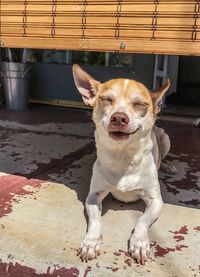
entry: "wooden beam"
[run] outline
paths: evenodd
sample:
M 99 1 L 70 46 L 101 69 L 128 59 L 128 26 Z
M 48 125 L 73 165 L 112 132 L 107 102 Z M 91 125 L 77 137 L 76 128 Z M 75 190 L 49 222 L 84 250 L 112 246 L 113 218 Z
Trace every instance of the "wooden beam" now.
M 86 109 L 91 110 L 91 108 L 90 106 L 86 106 L 84 103 L 77 101 L 64 100 L 56 99 L 49 99 L 43 100 L 45 99 L 40 99 L 30 98 L 29 102 L 32 103 L 42 104 L 49 105 L 65 107 L 76 108 L 82 109 Z
M 111 39 L 83 39 L 63 38 L 51 38 L 29 37 L 30 38 L 22 37 L 0 37 L 2 47 L 6 47 L 21 48 L 22 46 L 25 48 L 30 48 L 68 50 L 96 51 L 102 51 L 113 52 L 114 50 L 118 52 L 140 53 L 161 54 L 184 55 L 195 55 L 200 56 L 200 41 L 172 41 L 159 40 L 131 39 Z

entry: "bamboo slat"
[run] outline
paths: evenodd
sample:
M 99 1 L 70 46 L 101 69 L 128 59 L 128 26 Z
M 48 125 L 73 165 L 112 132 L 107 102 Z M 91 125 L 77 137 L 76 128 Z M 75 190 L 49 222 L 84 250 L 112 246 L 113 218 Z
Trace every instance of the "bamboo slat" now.
M 148 1 L 140 0 L 131 1 L 125 0 L 113 0 L 109 1 L 99 0 L 51 0 L 23 0 L 1 0 L 0 13 L 0 40 L 4 47 L 8 47 L 53 48 L 71 50 L 119 51 L 126 52 L 159 53 L 165 51 L 170 54 L 177 54 L 199 55 L 200 51 L 200 1 L 196 0 L 180 1 L 182 0 L 146 0 Z M 46 42 L 45 46 L 40 38 L 44 38 Z M 120 46 L 120 43 L 127 46 Z

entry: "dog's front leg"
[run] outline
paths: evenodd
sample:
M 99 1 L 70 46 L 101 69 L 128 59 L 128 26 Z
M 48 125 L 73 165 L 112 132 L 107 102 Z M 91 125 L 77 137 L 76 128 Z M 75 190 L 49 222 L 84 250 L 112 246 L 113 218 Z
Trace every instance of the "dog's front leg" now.
M 101 221 L 102 201 L 108 193 L 108 191 L 97 191 L 99 192 L 90 191 L 90 192 L 86 200 L 86 209 L 88 216 L 89 220 L 88 225 L 88 230 L 86 235 L 80 247 L 79 255 L 84 262 L 84 260 L 86 261 L 95 258 L 99 255 L 100 251 L 100 245 L 102 241 L 102 223 Z
M 150 245 L 148 235 L 148 230 L 150 226 L 154 223 L 159 216 L 162 206 L 163 202 L 161 196 L 157 198 L 149 198 L 145 197 L 146 209 L 144 213 L 138 220 L 134 228 L 134 233 L 131 235 L 129 243 L 129 252 L 132 257 L 139 263 L 144 264 L 150 252 Z

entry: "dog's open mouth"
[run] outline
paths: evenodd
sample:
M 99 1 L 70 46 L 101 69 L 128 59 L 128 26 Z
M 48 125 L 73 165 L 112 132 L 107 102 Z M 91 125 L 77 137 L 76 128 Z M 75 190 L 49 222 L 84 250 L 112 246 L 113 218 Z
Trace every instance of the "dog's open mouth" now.
M 114 139 L 117 140 L 128 139 L 130 134 L 128 133 L 126 133 L 118 131 L 113 131 L 115 132 L 109 132 L 109 136 Z
M 138 128 L 133 132 L 129 133 L 120 131 L 109 131 L 109 135 L 112 139 L 120 141 L 120 140 L 124 140 L 128 139 L 130 135 L 134 134 L 140 129 Z

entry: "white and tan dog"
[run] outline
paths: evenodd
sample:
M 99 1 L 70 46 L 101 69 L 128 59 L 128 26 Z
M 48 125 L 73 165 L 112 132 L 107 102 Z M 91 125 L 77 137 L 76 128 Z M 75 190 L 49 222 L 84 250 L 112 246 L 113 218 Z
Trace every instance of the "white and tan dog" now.
M 143 264 L 147 258 L 150 250 L 150 245 L 148 235 L 148 229 L 158 217 L 163 205 L 158 178 L 158 171 L 161 161 L 169 150 L 170 144 L 168 136 L 162 129 L 155 127 L 156 116 L 160 109 L 162 103 L 162 99 L 170 84 L 168 79 L 164 86 L 154 93 L 149 91 L 144 85 L 133 80 L 125 79 L 115 79 L 108 81 L 103 84 L 95 80 L 87 73 L 77 65 L 73 65 L 73 75 L 76 86 L 82 96 L 84 103 L 93 107 L 93 119 L 96 126 L 95 135 L 97 154 L 97 159 L 94 165 L 89 194 L 86 200 L 86 208 L 89 219 L 88 231 L 81 245 L 79 253 L 82 260 L 87 260 L 95 258 L 100 254 L 100 245 L 102 241 L 102 222 L 101 220 L 102 200 L 111 192 L 113 196 L 119 200 L 126 202 L 135 201 L 142 198 L 146 204 L 146 209 L 143 215 L 139 218 L 134 227 L 134 231 L 130 238 L 129 245 L 129 254 L 139 263 Z

